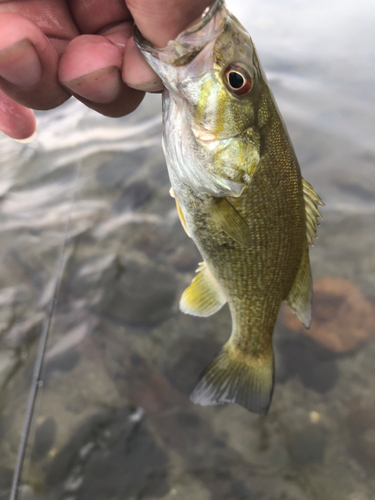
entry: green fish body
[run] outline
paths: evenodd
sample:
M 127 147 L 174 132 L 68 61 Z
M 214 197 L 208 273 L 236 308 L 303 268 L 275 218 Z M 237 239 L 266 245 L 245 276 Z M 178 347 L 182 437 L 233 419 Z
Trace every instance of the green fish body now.
M 228 302 L 233 324 L 231 336 L 218 355 L 203 372 L 191 398 L 196 404 L 209 405 L 235 402 L 254 412 L 265 414 L 271 402 L 274 380 L 273 330 L 281 302 L 285 300 L 306 327 L 310 325 L 312 288 L 308 247 L 316 233 L 317 219 L 320 215 L 317 206 L 323 204 L 312 188 L 302 177 L 293 148 L 249 35 L 234 16 L 228 12 L 223 1 L 217 0 L 200 21 L 162 49 L 155 48 L 136 31 L 135 40 L 147 60 L 163 80 L 166 88 L 163 94 L 164 148 L 172 189 L 182 224 L 199 249 L 204 260 L 191 284 L 182 295 L 180 307 L 183 312 L 200 316 L 210 316 Z

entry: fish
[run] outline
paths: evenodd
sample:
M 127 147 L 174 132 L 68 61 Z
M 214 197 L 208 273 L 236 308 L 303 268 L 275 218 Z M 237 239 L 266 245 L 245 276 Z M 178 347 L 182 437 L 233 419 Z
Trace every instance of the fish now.
M 267 414 L 273 396 L 275 365 L 272 338 L 277 316 L 282 302 L 286 302 L 307 329 L 311 321 L 312 281 L 308 248 L 315 238 L 322 201 L 308 182 L 302 178 L 297 158 L 285 125 L 277 106 L 251 37 L 235 16 L 229 12 L 223 0 L 216 0 L 195 23 L 162 48 L 154 47 L 135 26 L 134 40 L 146 60 L 161 78 L 165 88 L 162 94 L 163 144 L 172 192 L 183 228 L 199 249 L 203 259 L 192 282 L 182 294 L 180 308 L 182 312 L 203 317 L 211 316 L 228 302 L 232 320 L 232 333 L 219 353 L 201 374 L 191 396 L 192 402 L 205 406 L 235 402 L 250 411 L 263 415 Z

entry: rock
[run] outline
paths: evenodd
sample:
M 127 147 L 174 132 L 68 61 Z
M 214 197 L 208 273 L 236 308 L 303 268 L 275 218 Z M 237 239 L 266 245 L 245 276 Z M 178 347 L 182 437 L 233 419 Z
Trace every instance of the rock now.
M 213 340 L 188 337 L 182 337 L 173 343 L 168 350 L 168 355 L 164 372 L 166 377 L 173 387 L 177 389 L 186 396 L 190 395 L 198 379 L 200 373 L 220 350 L 221 346 L 220 343 Z
M 148 153 L 142 149 L 138 149 L 134 151 L 128 151 L 125 153 L 116 154 L 112 159 L 104 163 L 97 169 L 96 176 L 98 183 L 106 189 L 121 188 L 126 183 L 131 175 L 133 175 L 135 170 L 140 168 L 138 167 L 143 164 Z
M 346 424 L 349 432 L 348 435 L 348 449 L 350 453 L 362 466 L 370 475 L 375 474 L 375 408 L 362 406 L 356 399 L 349 404 L 349 411 L 346 420 Z
M 283 319 L 286 326 L 295 331 L 300 331 L 328 349 L 336 353 L 344 353 L 349 352 L 368 340 L 375 331 L 375 308 L 362 294 L 357 286 L 343 279 L 327 277 L 317 281 L 314 285 L 313 308 L 313 319 L 309 330 L 304 329 L 298 319 L 289 308 L 285 307 L 283 313 Z
M 4 388 L 8 381 L 20 362 L 20 357 L 15 350 L 11 349 L 2 349 L 0 352 L 0 392 Z
M 53 462 L 47 470 L 47 485 L 52 488 L 51 498 L 66 498 L 67 493 L 82 500 L 98 500 L 114 498 L 129 499 L 165 496 L 170 489 L 167 481 L 168 469 L 168 456 L 154 439 L 142 417 L 143 413 L 131 408 L 125 408 L 118 410 L 101 412 L 86 421 L 60 452 L 55 457 Z
M 41 311 L 31 311 L 20 318 L 20 321 L 16 321 L 0 341 L 0 349 L 9 348 L 13 349 L 22 348 L 33 343 L 39 336 L 45 316 L 45 312 Z
M 149 258 L 154 259 L 160 255 L 166 256 L 165 254 L 170 253 L 174 248 L 174 242 L 170 234 L 162 227 L 152 223 L 129 223 L 123 228 L 122 237 L 124 243 L 124 247 L 141 252 L 148 256 Z
M 74 297 L 81 297 L 87 300 L 92 294 L 95 296 L 104 288 L 110 285 L 117 272 L 117 267 L 116 254 L 112 253 L 102 254 L 94 255 L 75 260 L 72 264 L 70 272 L 67 274 L 65 286 Z
M 116 199 L 113 203 L 113 207 L 116 212 L 122 212 L 126 210 L 132 210 L 139 207 L 147 201 L 151 196 L 152 190 L 148 183 L 144 181 L 135 181 L 124 188 L 120 197 Z
M 54 417 L 48 417 L 46 418 L 42 417 L 37 420 L 37 426 L 36 428 L 33 446 L 31 453 L 31 459 L 34 461 L 39 461 L 43 459 L 51 449 L 55 442 L 57 431 L 57 425 L 56 421 Z
M 293 433 L 289 442 L 291 457 L 300 465 L 306 465 L 313 462 L 318 463 L 323 461 L 326 442 L 325 433 L 323 428 L 317 425 L 313 425 L 306 429 Z
M 0 490 L 10 488 L 11 484 L 12 484 L 13 470 L 0 466 Z
M 338 379 L 339 373 L 336 363 L 331 352 L 318 344 L 313 343 L 309 338 L 301 337 L 284 339 L 279 340 L 276 345 L 278 365 L 276 371 L 276 376 L 278 381 L 283 382 L 296 375 L 299 376 L 304 386 L 315 390 L 320 393 L 326 393 L 334 387 Z
M 122 263 L 122 268 L 121 272 L 108 291 L 108 295 L 104 309 L 108 313 L 130 324 L 139 325 L 151 325 L 156 324 L 164 320 L 170 316 L 172 312 L 172 306 L 175 300 L 177 285 L 176 279 L 174 274 L 168 267 L 142 263 L 142 264 L 135 260 L 125 259 Z
M 203 260 L 199 253 L 195 246 L 194 246 L 188 242 L 186 246 L 182 246 L 178 247 L 176 251 L 173 255 L 171 260 L 173 264 L 177 271 L 184 272 L 194 272 L 198 267 L 199 262 Z
M 74 349 L 69 350 L 61 353 L 51 359 L 45 362 L 45 367 L 44 384 L 48 387 L 49 382 L 60 376 L 64 373 L 66 373 L 74 369 L 79 362 L 81 358 L 81 354 L 78 350 Z

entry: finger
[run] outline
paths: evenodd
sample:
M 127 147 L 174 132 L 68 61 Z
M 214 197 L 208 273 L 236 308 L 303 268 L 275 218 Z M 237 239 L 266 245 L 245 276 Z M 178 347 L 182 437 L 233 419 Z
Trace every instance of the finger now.
M 71 41 L 61 59 L 58 72 L 59 80 L 72 94 L 89 107 L 107 116 L 115 117 L 122 116 L 131 112 L 139 105 L 143 98 L 144 93 L 128 87 L 121 79 L 122 53 L 119 47 L 100 35 L 83 35 Z
M 58 55 L 56 50 L 38 26 L 29 20 L 17 14 L 11 13 L 1 13 L 0 18 L 0 90 L 17 102 L 27 107 L 37 109 L 50 109 L 60 104 L 70 97 L 69 93 L 59 83 L 57 79 L 57 71 Z
M 95 33 L 100 34 L 115 44 L 123 51 L 125 51 L 123 64 L 122 79 L 128 86 L 134 89 L 144 91 L 157 91 L 163 88 L 161 81 L 154 71 L 149 67 L 135 46 L 131 38 L 133 27 L 133 21 L 129 10 L 123 0 L 113 0 L 106 5 L 106 9 L 103 9 L 102 0 L 86 0 L 86 2 L 78 2 L 74 0 L 69 0 L 69 5 L 74 21 L 82 33 Z
M 17 103 L 1 92 L 0 93 L 0 130 L 12 138 L 19 140 L 24 140 L 32 137 L 36 130 L 36 121 L 32 110 L 25 107 Z
M 160 78 L 148 64 L 135 44 L 133 38 L 130 38 L 127 43 L 124 51 L 124 55 L 122 71 L 122 77 L 128 86 L 142 91 L 153 92 L 157 92 L 163 90 L 163 84 Z
M 68 7 L 66 0 L 5 0 L 0 0 L 0 8 L 1 16 L 5 13 L 11 13 L 22 15 L 23 18 L 28 19 L 33 23 L 38 26 L 47 37 L 54 40 L 69 40 L 78 35 L 79 33 L 72 19 L 71 13 Z
M 114 0 L 103 2 L 103 0 L 88 0 L 82 1 L 72 0 L 68 0 L 69 8 L 76 25 L 82 34 L 98 34 L 109 27 L 128 21 L 133 20 L 124 0 Z
M 156 46 L 163 47 L 167 45 L 168 41 L 176 38 L 178 34 L 188 27 L 189 25 L 201 16 L 206 7 L 212 4 L 212 0 L 145 0 L 127 0 L 126 3 L 131 13 L 135 23 L 143 36 Z

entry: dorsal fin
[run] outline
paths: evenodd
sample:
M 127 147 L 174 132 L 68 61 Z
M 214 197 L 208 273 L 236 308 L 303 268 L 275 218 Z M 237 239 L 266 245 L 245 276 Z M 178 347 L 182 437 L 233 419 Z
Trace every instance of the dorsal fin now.
M 312 282 L 308 250 L 307 246 L 303 251 L 299 268 L 292 286 L 286 299 L 286 301 L 293 311 L 302 322 L 307 329 L 311 322 Z M 313 238 L 317 235 L 315 226 L 319 225 L 318 219 L 321 215 L 317 207 L 324 204 L 311 185 L 306 180 L 302 179 L 305 204 L 306 222 L 306 234 L 308 243 L 312 245 Z
M 314 237 L 315 239 L 317 235 L 316 228 L 319 224 L 318 217 L 322 218 L 322 217 L 318 209 L 318 205 L 324 206 L 324 204 L 311 185 L 304 179 L 302 179 L 304 199 L 305 201 L 306 225 L 306 231 L 308 243 L 312 246 Z
M 205 317 L 212 315 L 222 307 L 227 301 L 227 300 L 219 285 L 206 266 L 205 262 L 202 262 L 197 269 L 198 274 L 194 278 L 191 283 L 183 293 L 180 302 L 180 310 L 185 313 Z

